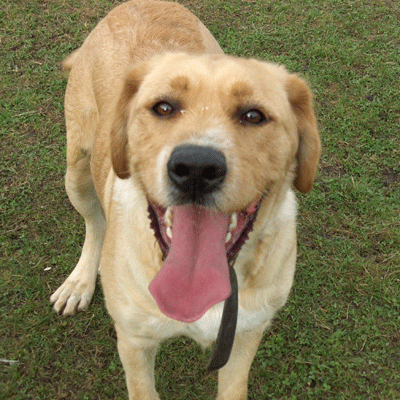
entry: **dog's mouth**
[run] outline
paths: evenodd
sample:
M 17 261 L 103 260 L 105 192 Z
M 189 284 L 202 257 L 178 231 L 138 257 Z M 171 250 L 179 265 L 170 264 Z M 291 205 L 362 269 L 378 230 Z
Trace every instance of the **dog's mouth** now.
M 152 229 L 165 257 L 164 265 L 150 284 L 149 290 L 156 301 L 160 310 L 167 316 L 176 320 L 184 322 L 193 322 L 201 318 L 208 309 L 214 305 L 227 299 L 231 293 L 229 266 L 234 260 L 237 254 L 247 239 L 254 223 L 261 199 L 252 204 L 244 210 L 229 215 L 196 205 L 188 204 L 165 208 L 159 206 L 153 202 L 149 201 L 149 211 Z

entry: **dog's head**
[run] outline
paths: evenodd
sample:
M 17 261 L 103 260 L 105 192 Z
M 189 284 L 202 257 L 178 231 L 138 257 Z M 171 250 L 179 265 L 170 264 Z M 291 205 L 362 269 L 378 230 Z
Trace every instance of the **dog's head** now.
M 153 228 L 160 246 L 168 256 L 160 272 L 150 285 L 150 290 L 162 311 L 170 317 L 188 322 L 198 319 L 212 305 L 227 298 L 230 293 L 228 259 L 234 256 L 246 239 L 261 202 L 279 187 L 292 182 L 300 192 L 309 192 L 312 187 L 320 153 L 320 142 L 313 110 L 311 93 L 303 80 L 287 72 L 283 67 L 263 62 L 220 55 L 192 55 L 171 53 L 153 59 L 134 68 L 128 76 L 119 100 L 111 136 L 111 154 L 114 171 L 122 179 L 132 178 L 137 180 L 148 199 Z

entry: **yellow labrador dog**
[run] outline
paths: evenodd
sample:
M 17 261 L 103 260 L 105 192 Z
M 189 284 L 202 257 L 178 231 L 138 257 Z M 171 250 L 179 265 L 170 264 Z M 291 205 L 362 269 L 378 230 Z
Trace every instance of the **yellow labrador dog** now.
M 292 284 L 296 258 L 296 202 L 292 185 L 301 192 L 309 192 L 312 187 L 320 153 L 320 143 L 309 88 L 303 80 L 274 64 L 224 55 L 218 44 L 202 23 L 185 8 L 175 3 L 149 0 L 134 0 L 116 7 L 99 23 L 80 48 L 63 63 L 69 74 L 65 103 L 67 134 L 67 161 L 66 188 L 72 204 L 85 219 L 86 235 L 81 257 L 73 272 L 50 298 L 57 312 L 69 315 L 86 308 L 91 300 L 99 267 L 107 308 L 115 323 L 119 352 L 125 371 L 130 399 L 160 399 L 154 387 L 154 362 L 159 342 L 174 336 L 187 335 L 205 347 L 221 335 L 217 354 L 226 360 L 210 369 L 220 368 L 217 400 L 246 400 L 249 369 L 263 333 L 287 298 Z M 234 337 L 232 350 L 223 348 Z

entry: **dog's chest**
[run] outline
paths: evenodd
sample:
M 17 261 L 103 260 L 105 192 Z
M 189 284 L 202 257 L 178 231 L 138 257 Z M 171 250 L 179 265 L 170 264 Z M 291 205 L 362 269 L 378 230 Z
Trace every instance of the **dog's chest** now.
M 161 321 L 160 319 L 152 317 L 146 324 L 142 325 L 142 329 L 146 326 L 146 330 L 150 330 L 153 336 L 157 332 L 158 339 L 165 340 L 172 337 L 181 336 L 186 336 L 191 338 L 203 347 L 208 347 L 216 340 L 221 321 L 223 308 L 223 303 L 219 303 L 213 307 L 201 318 L 197 321 L 192 323 L 181 323 L 170 319 Z M 266 325 L 267 321 L 271 319 L 274 314 L 274 307 L 265 306 L 262 310 L 250 312 L 239 307 L 236 334 L 262 326 Z

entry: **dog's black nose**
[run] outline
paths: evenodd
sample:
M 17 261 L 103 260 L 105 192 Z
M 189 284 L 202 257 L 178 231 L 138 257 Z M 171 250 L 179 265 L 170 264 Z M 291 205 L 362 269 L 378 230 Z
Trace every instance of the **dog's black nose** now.
M 187 200 L 192 201 L 200 200 L 202 196 L 212 192 L 220 188 L 227 174 L 227 167 L 225 157 L 221 151 L 209 146 L 187 145 L 181 145 L 174 149 L 167 164 L 167 168 L 170 179 L 174 185 Z

